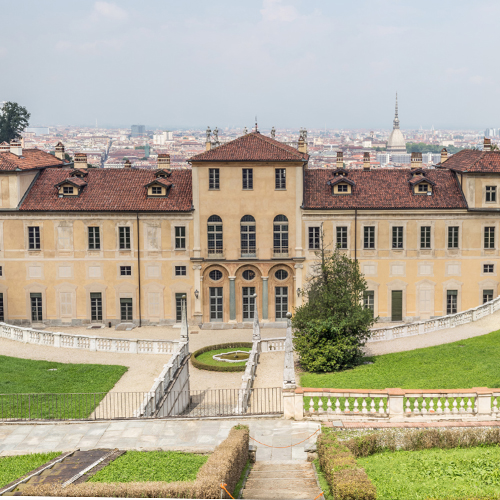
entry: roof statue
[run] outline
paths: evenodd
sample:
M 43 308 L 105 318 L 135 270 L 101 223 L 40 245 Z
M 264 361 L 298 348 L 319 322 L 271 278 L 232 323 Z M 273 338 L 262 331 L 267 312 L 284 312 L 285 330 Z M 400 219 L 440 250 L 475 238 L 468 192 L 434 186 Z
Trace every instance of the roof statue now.
M 245 135 L 248 134 L 248 130 L 246 126 L 244 128 L 244 133 Z
M 274 125 L 271 130 L 271 138 L 275 139 L 276 131 Z
M 206 132 L 206 142 L 210 142 L 211 140 L 210 135 L 211 137 L 211 130 L 209 126 L 208 125 Z
M 213 132 L 213 134 L 214 142 L 217 143 L 219 142 L 218 135 L 218 129 L 216 126 Z
M 387 153 L 406 153 L 406 143 L 403 135 L 400 129 L 400 124 L 398 114 L 398 109 L 397 92 L 396 94 L 395 117 L 393 123 L 393 129 L 387 143 Z

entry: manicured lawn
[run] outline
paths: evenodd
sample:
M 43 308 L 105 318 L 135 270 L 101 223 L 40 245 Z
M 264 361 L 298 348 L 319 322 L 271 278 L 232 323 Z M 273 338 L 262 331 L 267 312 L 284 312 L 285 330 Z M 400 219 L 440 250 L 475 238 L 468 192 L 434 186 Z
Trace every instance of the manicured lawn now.
M 116 383 L 127 370 L 127 367 L 115 365 L 79 364 L 70 364 L 42 361 L 0 356 L 0 418 L 25 418 L 29 416 L 33 418 L 85 418 L 93 411 L 95 407 L 105 395 Z M 41 394 L 100 393 L 95 397 L 74 396 L 70 397 L 52 396 L 48 397 L 32 396 L 16 396 L 20 394 Z
M 365 458 L 358 458 L 357 462 L 365 470 L 377 489 L 377 500 L 422 500 L 430 498 L 440 498 L 497 497 L 500 493 L 500 446 L 459 449 L 434 449 L 419 451 L 410 451 L 390 452 L 375 454 Z
M 208 459 L 208 456 L 187 453 L 168 451 L 156 451 L 146 452 L 128 451 L 89 479 L 89 482 L 102 482 L 106 483 L 117 482 L 135 482 L 158 481 L 168 482 L 181 481 L 195 481 L 198 471 Z
M 500 387 L 500 330 L 486 335 L 443 345 L 398 353 L 383 355 L 364 359 L 374 364 L 359 366 L 353 369 L 340 372 L 319 374 L 303 373 L 300 380 L 302 387 L 321 388 L 381 389 L 390 388 L 417 389 L 444 389 L 482 387 L 496 388 Z
M 0 458 L 0 488 L 10 483 L 47 462 L 60 455 L 60 452 L 53 452 L 49 453 L 45 453 L 6 457 Z
M 248 352 L 251 351 L 251 348 L 239 347 L 233 348 L 227 348 L 215 350 L 210 351 L 203 353 L 196 357 L 196 359 L 203 363 L 213 366 L 243 366 L 246 364 L 247 360 L 241 362 L 233 363 L 229 363 L 221 361 L 217 361 L 213 359 L 214 355 L 228 352 L 237 351 L 244 351 Z

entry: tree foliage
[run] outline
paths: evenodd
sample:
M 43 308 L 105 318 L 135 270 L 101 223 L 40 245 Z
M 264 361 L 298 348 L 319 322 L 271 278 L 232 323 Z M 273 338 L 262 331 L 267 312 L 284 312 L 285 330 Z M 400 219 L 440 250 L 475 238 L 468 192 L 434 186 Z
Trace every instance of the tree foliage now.
M 1 109 L 0 114 L 0 143 L 5 142 L 9 143 L 13 140 L 21 138 L 21 134 L 29 124 L 30 113 L 28 112 L 26 108 L 16 103 L 10 102 L 6 102 Z
M 363 356 L 362 348 L 370 336 L 370 328 L 375 321 L 371 310 L 363 308 L 364 293 L 367 289 L 366 281 L 359 269 L 358 262 L 350 258 L 337 249 L 329 254 L 325 249 L 322 240 L 317 262 L 314 266 L 313 274 L 302 293 L 308 301 L 297 309 L 293 318 L 294 336 L 294 346 L 299 355 L 302 368 L 312 372 L 328 372 L 340 370 L 357 365 Z
M 418 143 L 414 143 L 408 142 L 410 143 L 406 143 L 406 148 L 408 153 L 416 152 L 427 153 L 432 153 L 437 154 L 441 152 L 444 146 L 440 145 L 423 143 L 423 142 Z M 451 154 L 454 154 L 462 150 L 464 148 L 460 148 L 450 145 L 446 146 L 447 152 Z

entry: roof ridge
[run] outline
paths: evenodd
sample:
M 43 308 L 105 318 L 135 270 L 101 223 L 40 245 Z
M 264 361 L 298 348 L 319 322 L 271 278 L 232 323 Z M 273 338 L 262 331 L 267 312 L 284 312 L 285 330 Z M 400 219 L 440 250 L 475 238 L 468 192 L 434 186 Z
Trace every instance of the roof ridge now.
M 254 132 L 251 134 L 258 134 L 259 139 L 260 138 L 269 144 L 273 145 L 278 148 L 282 149 L 293 154 L 297 154 L 299 157 L 302 153 L 300 151 L 277 140 L 270 137 L 264 135 L 259 132 Z

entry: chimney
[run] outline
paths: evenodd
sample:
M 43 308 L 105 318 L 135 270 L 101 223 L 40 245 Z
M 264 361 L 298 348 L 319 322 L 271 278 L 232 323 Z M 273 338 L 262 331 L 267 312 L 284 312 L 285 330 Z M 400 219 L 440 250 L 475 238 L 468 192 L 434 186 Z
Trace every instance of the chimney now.
M 447 148 L 443 148 L 441 151 L 441 164 L 445 162 L 448 158 Z
M 298 143 L 298 151 L 302 153 L 307 153 L 307 130 L 305 129 L 301 129 L 300 132 Z
M 337 153 L 336 164 L 336 168 L 343 168 L 343 153 L 342 151 L 338 151 Z
M 65 149 L 64 145 L 60 142 L 59 141 L 55 148 L 55 157 L 63 161 L 65 160 Z
M 412 152 L 411 155 L 411 168 L 421 168 L 422 166 L 422 153 L 418 152 Z
M 10 152 L 15 155 L 20 157 L 21 155 L 22 157 L 22 146 L 20 141 L 17 141 L 15 140 L 10 143 Z
M 131 168 L 132 164 L 131 166 L 131 163 L 129 159 L 127 159 L 124 164 L 123 168 Z
M 168 154 L 158 154 L 157 165 L 159 170 L 160 169 L 169 169 L 170 167 L 170 155 Z
M 370 170 L 370 153 L 368 152 L 364 152 L 363 163 L 363 169 L 366 171 Z
M 4 142 L 0 144 L 0 153 L 5 153 L 10 152 L 10 145 L 6 142 Z
M 83 153 L 76 153 L 74 157 L 74 167 L 77 168 L 81 169 L 85 169 L 88 167 L 87 160 L 87 155 Z
M 491 139 L 487 138 L 484 138 L 484 142 L 483 151 L 491 151 Z

